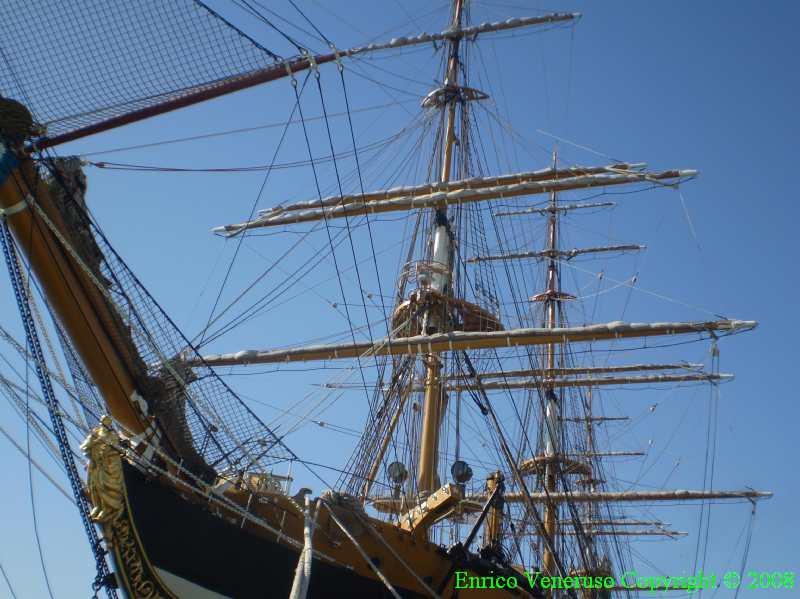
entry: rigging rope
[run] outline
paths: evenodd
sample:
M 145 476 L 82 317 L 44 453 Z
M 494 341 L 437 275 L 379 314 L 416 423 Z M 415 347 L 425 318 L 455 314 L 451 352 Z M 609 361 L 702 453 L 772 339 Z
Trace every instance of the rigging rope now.
M 706 433 L 706 445 L 703 478 L 703 490 L 713 490 L 716 456 L 717 431 L 718 417 L 719 387 L 711 382 L 708 409 L 708 421 Z M 709 542 L 709 535 L 711 523 L 711 503 L 703 500 L 700 507 L 699 534 L 697 536 L 693 568 L 697 571 L 698 561 L 702 569 L 705 564 Z M 710 353 L 711 357 L 712 373 L 719 374 L 719 350 L 716 336 L 712 332 Z M 703 545 L 701 557 L 700 552 L 701 541 Z M 703 589 L 699 589 L 701 595 Z
M 13 599 L 17 599 L 17 595 L 5 570 L 1 562 L 0 563 L 0 572 L 11 594 Z
M 251 206 L 247 221 L 252 219 L 264 191 L 271 172 L 284 141 L 289 128 L 289 124 L 297 109 L 299 104 L 299 96 L 296 102 L 292 109 L 288 119 L 284 127 L 272 158 L 271 162 L 263 179 L 257 194 Z M 231 273 L 235 262 L 247 234 L 246 230 L 242 232 L 237 241 L 236 248 L 228 266 L 223 280 L 205 326 L 201 332 L 198 342 L 198 346 L 202 345 L 204 337 L 210 326 L 211 322 Z M 301 96 L 308 79 L 307 75 L 300 92 Z
M 362 300 L 366 326 L 370 343 L 374 344 L 374 338 L 364 295 L 365 291 L 358 264 L 349 216 L 345 216 L 346 229 L 359 291 Z M 320 71 L 317 67 L 314 71 L 322 110 L 325 120 L 325 125 L 331 154 L 334 158 L 333 164 L 339 195 L 344 195 L 338 164 L 335 157 L 335 150 L 322 87 Z M 378 382 L 373 391 L 373 395 L 371 401 L 366 388 L 365 393 L 372 417 L 376 413 L 378 398 L 382 397 L 385 405 L 386 401 L 382 383 L 386 368 L 389 360 L 379 358 L 373 354 L 373 360 L 378 373 Z M 372 257 L 379 287 L 379 293 L 383 305 L 383 293 L 380 284 L 380 279 L 369 216 L 366 214 L 366 225 L 368 230 L 372 253 Z M 357 170 L 361 181 L 360 168 L 358 164 L 358 151 L 355 145 L 355 139 L 352 127 L 352 120 L 348 118 L 353 144 L 353 153 L 356 158 Z M 350 321 L 348 305 L 342 288 L 342 294 L 348 321 Z M 341 61 L 337 59 L 337 66 L 343 83 L 343 69 Z M 387 321 L 387 332 L 391 326 L 384 304 L 384 317 Z M 366 380 L 359 361 L 362 380 L 366 386 Z M 364 191 L 362 180 L 361 182 L 362 203 Z M 355 344 L 355 336 L 353 332 L 352 339 Z M 334 253 L 334 263 L 336 266 L 336 258 Z M 345 92 L 345 100 L 348 105 L 346 97 Z
M 343 91 L 354 157 L 359 183 L 359 188 L 362 198 L 362 204 L 366 204 L 364 197 L 365 191 L 359 156 L 355 138 L 355 134 L 346 83 L 344 75 L 344 70 L 341 61 L 337 61 L 338 68 Z M 388 320 L 388 316 L 381 281 L 379 269 L 377 262 L 373 233 L 370 222 L 369 213 L 365 213 L 368 233 L 375 271 L 376 279 L 384 317 Z M 387 332 L 389 327 L 387 323 Z
M 287 126 L 287 121 L 282 121 L 247 127 L 213 132 L 185 137 L 169 139 L 148 143 L 94 151 L 79 154 L 80 158 L 130 151 L 186 142 L 213 138 L 274 128 Z M 386 102 L 382 104 L 353 109 L 352 113 L 368 112 L 406 104 L 412 102 L 416 103 L 416 100 Z M 346 112 L 329 113 L 328 118 L 347 116 Z M 307 122 L 322 120 L 323 116 L 319 115 L 305 118 Z M 289 120 L 288 124 L 299 124 L 300 120 Z
M 20 453 L 24 458 L 34 466 L 45 479 L 49 482 L 69 501 L 77 507 L 73 498 L 42 466 L 33 459 L 29 452 L 28 452 L 0 425 L 0 432 Z
M 63 462 L 66 468 L 74 499 L 79 507 L 80 515 L 95 558 L 97 573 L 93 586 L 97 590 L 102 586 L 106 586 L 106 592 L 110 599 L 116 599 L 116 591 L 108 583 L 109 569 L 105 559 L 105 551 L 102 547 L 96 530 L 89 516 L 90 509 L 71 451 L 58 403 L 48 374 L 45 359 L 39 341 L 24 285 L 23 277 L 20 271 L 13 239 L 5 218 L 0 225 L 0 236 L 6 263 L 25 332 L 28 346 L 32 352 L 36 371 L 48 409 Z M 33 502 L 33 493 L 31 488 L 31 499 Z M 30 457 L 30 445 L 28 451 Z
M 375 562 L 369 556 L 353 535 L 341 521 L 335 513 L 328 502 L 321 498 L 321 504 L 327 508 L 329 515 L 338 526 L 364 559 L 368 565 L 378 577 L 390 593 L 397 599 L 402 599 L 391 583 L 386 577 Z
M 30 415 L 29 392 L 28 394 L 29 381 L 28 376 L 29 370 L 27 367 L 25 371 L 26 397 L 25 409 L 26 433 L 27 471 L 28 477 L 29 497 L 31 509 L 34 533 L 40 564 L 44 578 L 44 580 L 50 599 L 54 599 L 53 592 L 41 542 L 35 499 L 32 468 L 33 460 L 31 454 Z
M 187 173 L 232 173 L 265 171 L 269 172 L 274 170 L 295 168 L 308 166 L 312 165 L 312 160 L 306 160 L 284 163 L 274 163 L 267 165 L 255 165 L 239 167 L 192 168 L 111 162 L 107 161 L 86 161 L 87 164 L 101 169 L 140 172 L 164 172 Z M 365 152 L 378 150 L 394 142 L 405 134 L 406 130 L 404 129 L 388 137 L 371 143 L 355 150 Z M 333 162 L 338 158 L 348 157 L 354 154 L 350 151 L 335 155 L 331 155 L 314 158 L 313 161 L 319 164 L 329 162 Z
M 751 500 L 752 505 L 750 518 L 748 524 L 745 545 L 743 552 L 741 564 L 739 570 L 740 580 L 744 574 L 747 561 L 751 545 L 753 531 L 756 515 L 757 503 Z M 737 599 L 741 588 L 740 584 L 736 589 L 734 599 Z
M 350 316 L 348 304 L 339 266 L 334 243 L 327 217 L 323 210 L 323 220 L 331 251 L 331 255 L 336 273 L 340 292 L 344 305 L 346 317 L 351 333 L 351 338 L 355 345 L 356 341 L 352 320 Z M 292 75 L 291 80 L 301 120 L 306 147 L 311 165 L 313 177 L 319 200 L 322 201 L 322 194 L 307 127 L 305 122 L 298 92 L 296 78 Z M 315 76 L 320 95 L 322 97 L 319 71 L 316 65 L 311 65 Z M 362 380 L 366 387 L 366 381 L 361 363 L 360 356 L 357 361 Z M 331 139 L 331 155 L 335 155 Z M 363 295 L 363 287 L 359 284 L 360 291 Z M 367 393 L 367 401 L 369 404 L 369 397 Z M 356 274 L 358 270 L 356 265 Z
M 240 5 L 240 8 L 248 12 L 257 19 L 263 22 L 279 34 L 300 52 L 304 51 L 304 47 L 301 45 L 285 32 L 274 25 L 270 20 L 265 17 L 246 0 L 231 0 L 236 4 Z

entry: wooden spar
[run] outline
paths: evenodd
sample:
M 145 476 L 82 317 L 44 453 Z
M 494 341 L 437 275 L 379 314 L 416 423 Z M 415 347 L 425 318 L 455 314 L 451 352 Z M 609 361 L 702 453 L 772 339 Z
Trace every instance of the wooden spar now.
M 59 135 L 51 137 L 43 137 L 35 142 L 34 150 L 45 149 L 130 124 L 242 90 L 289 76 L 293 73 L 309 69 L 313 62 L 305 57 L 298 57 L 283 63 L 279 63 L 245 74 L 231 77 L 225 81 L 210 85 L 174 99 L 137 110 Z M 314 56 L 313 63 L 322 64 L 336 60 L 335 53 Z
M 585 527 L 606 526 L 654 526 L 661 527 L 670 525 L 669 523 L 657 520 L 648 520 L 624 519 L 607 520 L 595 519 L 581 521 L 581 525 Z M 569 519 L 558 523 L 561 526 L 570 527 L 574 527 L 575 523 Z
M 617 206 L 615 202 L 592 202 L 587 203 L 560 205 L 554 208 L 549 206 L 544 208 L 529 208 L 520 210 L 506 211 L 500 211 L 494 212 L 494 216 L 513 216 L 531 214 L 545 215 L 554 211 L 561 213 L 582 209 L 613 207 Z
M 320 345 L 277 350 L 250 350 L 218 355 L 208 355 L 196 360 L 191 358 L 186 361 L 190 366 L 224 366 L 341 359 L 372 355 L 412 355 L 473 349 L 485 349 L 558 343 L 587 342 L 616 339 L 699 333 L 715 331 L 730 333 L 754 329 L 757 325 L 755 321 L 721 320 L 717 321 L 658 323 L 629 323 L 615 322 L 579 327 L 513 329 L 493 332 L 453 332 L 378 340 L 371 343 Z
M 479 34 L 507 30 L 522 27 L 570 21 L 580 18 L 581 13 L 552 13 L 543 15 L 527 17 L 512 18 L 501 21 L 464 27 L 452 27 L 440 33 L 432 34 L 424 33 L 418 36 L 409 38 L 396 38 L 387 43 L 371 45 L 357 48 L 352 51 L 353 54 L 386 49 L 392 49 L 408 45 L 419 44 L 445 40 L 452 42 L 457 42 L 464 38 L 473 38 Z
M 550 500 L 558 502 L 601 503 L 606 502 L 676 501 L 688 501 L 710 499 L 730 500 L 737 499 L 759 500 L 771 498 L 773 494 L 769 492 L 751 490 L 731 491 L 714 491 L 677 490 L 673 491 L 616 492 L 572 492 L 568 493 L 558 492 L 549 494 Z M 519 493 L 507 493 L 504 497 L 507 502 L 522 503 L 526 501 L 525 497 Z M 543 502 L 549 500 L 546 493 L 530 493 L 531 499 Z M 477 496 L 469 499 L 480 501 L 482 496 Z
M 606 377 L 567 379 L 545 378 L 534 378 L 525 380 L 509 381 L 486 382 L 479 385 L 486 390 L 534 389 L 543 388 L 562 388 L 585 387 L 638 384 L 649 384 L 695 382 L 718 382 L 732 380 L 734 375 L 729 374 L 695 373 L 682 375 L 659 375 L 628 377 Z M 466 383 L 446 386 L 447 391 L 477 390 L 480 386 L 466 382 Z
M 232 76 L 221 81 L 199 84 L 195 90 L 177 98 L 115 117 L 53 137 L 45 136 L 37 140 L 32 149 L 44 149 L 130 124 L 275 80 L 283 78 L 319 65 L 362 54 L 443 40 L 456 40 L 481 33 L 574 20 L 580 17 L 579 13 L 553 13 L 547 15 L 510 19 L 504 22 L 488 23 L 466 28 L 453 28 L 437 34 L 424 34 L 415 37 L 394 39 L 387 43 L 371 44 L 344 50 L 335 49 L 330 53 L 311 56 L 303 55 L 273 64 L 265 68 Z
M 649 529 L 643 528 L 639 530 L 617 530 L 611 529 L 609 530 L 586 527 L 579 533 L 573 530 L 560 530 L 558 534 L 569 536 L 573 536 L 580 534 L 595 537 L 684 537 L 688 535 L 688 532 L 677 530 L 670 530 L 655 528 Z M 526 536 L 537 536 L 536 531 L 523 533 Z
M 504 381 L 472 383 L 467 379 L 458 384 L 449 384 L 444 387 L 445 391 L 451 392 L 472 391 L 483 389 L 487 391 L 498 390 L 561 388 L 595 387 L 600 386 L 618 386 L 636 384 L 656 384 L 698 382 L 711 382 L 716 383 L 733 380 L 734 375 L 725 373 L 695 373 L 683 375 L 658 375 L 627 377 L 609 377 L 564 379 L 547 377 L 522 380 Z M 345 389 L 364 388 L 359 384 L 344 384 L 331 383 L 322 385 L 326 388 Z M 416 385 L 412 390 L 417 391 L 425 390 L 423 386 Z
M 573 177 L 583 175 L 629 170 L 634 171 L 644 166 L 644 163 L 634 164 L 623 163 L 614 165 L 591 167 L 576 166 L 558 170 L 552 168 L 488 177 L 481 177 L 400 187 L 358 194 L 331 196 L 318 200 L 306 201 L 275 205 L 275 207 L 258 211 L 261 219 L 293 211 L 299 211 L 325 207 L 392 199 L 407 196 L 427 195 L 436 192 L 447 192 L 468 189 L 475 189 L 536 181 Z M 564 211 L 581 208 L 615 205 L 611 202 L 581 204 L 559 207 Z M 546 208 L 542 212 L 546 212 L 550 209 Z
M 672 364 L 638 364 L 598 367 L 571 367 L 548 369 L 530 369 L 480 372 L 478 376 L 483 380 L 494 378 L 515 378 L 528 376 L 537 377 L 571 376 L 579 374 L 592 374 L 626 372 L 658 370 L 682 370 L 701 371 L 704 365 L 697 363 L 674 363 Z M 463 380 L 464 376 L 449 375 L 443 380 Z
M 556 460 L 561 458 L 561 433 L 562 427 L 560 399 L 553 390 L 555 385 L 547 385 L 542 388 L 546 406 L 542 418 L 545 457 L 549 458 L 545 464 L 544 479 L 545 492 L 552 492 L 556 490 L 558 468 Z M 556 191 L 550 191 L 547 252 L 550 258 L 547 271 L 547 288 L 544 294 L 546 321 L 544 326 L 553 331 L 558 325 L 558 316 L 560 312 L 562 293 L 559 270 L 556 260 L 559 244 L 558 213 L 556 209 L 558 205 Z M 545 574 L 557 575 L 554 551 L 556 544 L 558 507 L 555 502 L 547 501 L 544 506 L 543 531 L 546 538 L 542 564 Z M 546 368 L 552 370 L 556 369 L 556 350 L 557 342 L 551 341 L 546 345 Z M 553 168 L 557 168 L 557 158 L 554 152 L 553 159 Z
M 587 527 L 582 530 L 580 534 L 584 534 L 592 536 L 660 536 L 675 537 L 688 536 L 688 532 L 657 529 L 624 530 L 606 529 L 595 529 Z M 561 530 L 558 534 L 572 536 L 579 534 L 575 530 Z
M 486 518 L 484 530 L 484 547 L 498 548 L 502 534 L 504 515 L 504 504 L 501 490 L 486 513 Z M 501 471 L 496 471 L 489 474 L 486 483 L 486 492 L 487 496 L 491 497 L 499 486 L 504 484 L 504 477 Z
M 382 441 L 379 449 L 368 474 L 365 479 L 362 495 L 366 499 L 377 476 L 380 465 L 394 435 L 395 429 L 399 421 L 408 398 L 411 394 L 411 389 L 407 386 L 400 391 L 400 396 L 397 407 L 393 415 L 388 428 Z
M 418 492 L 423 493 L 429 493 L 438 488 L 437 479 L 439 429 L 442 420 L 443 400 L 442 386 L 438 383 L 441 370 L 441 361 L 434 355 L 426 355 L 426 379 L 424 387 L 424 394 L 422 424 L 420 435 L 419 462 L 417 476 Z
M 587 417 L 566 417 L 561 420 L 571 422 L 600 422 L 619 421 L 623 421 L 630 420 L 629 416 L 591 416 Z
M 108 328 L 114 321 L 100 292 L 85 271 L 64 247 L 37 210 L 37 205 L 61 234 L 66 237 L 64 223 L 48 191 L 48 186 L 39 178 L 32 160 L 20 150 L 15 154 L 0 143 L 0 209 L 4 210 L 7 223 L 27 259 L 49 302 L 116 420 L 132 434 L 142 433 L 147 426 L 141 414 L 132 404 L 136 388 L 132 374 L 126 363 L 126 351 L 115 342 L 115 334 Z
M 571 454 L 567 454 L 568 457 L 634 457 L 647 455 L 642 451 L 616 451 L 602 452 L 592 451 L 590 452 L 586 452 Z
M 684 490 L 675 490 L 671 491 L 648 491 L 640 492 L 636 491 L 616 492 L 584 492 L 576 491 L 567 493 L 561 492 L 546 493 L 542 492 L 529 492 L 528 495 L 534 503 L 544 503 L 548 501 L 559 502 L 584 503 L 596 503 L 615 502 L 619 503 L 636 502 L 667 501 L 693 501 L 710 499 L 725 500 L 747 499 L 752 501 L 771 498 L 774 493 L 770 492 L 751 490 L 718 491 Z M 396 507 L 402 500 L 389 497 L 372 497 L 368 503 L 378 512 L 389 513 L 396 511 Z M 526 496 L 520 492 L 504 493 L 504 501 L 512 503 L 527 503 Z M 489 497 L 485 494 L 468 495 L 463 502 L 481 507 Z
M 663 181 L 665 185 L 675 185 L 697 175 L 696 170 L 670 170 L 653 173 L 625 172 L 612 171 L 544 180 L 538 180 L 480 188 L 435 192 L 424 195 L 406 195 L 384 200 L 333 205 L 323 208 L 317 207 L 301 211 L 280 212 L 273 216 L 264 216 L 248 222 L 217 227 L 213 231 L 222 234 L 232 235 L 246 229 L 293 224 L 369 214 L 429 208 L 440 208 L 448 206 L 497 199 L 562 191 L 655 181 Z
M 646 249 L 646 246 L 637 244 L 625 244 L 623 245 L 617 245 L 582 248 L 578 248 L 567 250 L 549 250 L 513 253 L 470 257 L 465 260 L 466 263 L 475 263 L 479 262 L 518 259 L 536 259 L 551 258 L 564 259 L 568 260 L 580 255 L 595 253 L 639 251 Z

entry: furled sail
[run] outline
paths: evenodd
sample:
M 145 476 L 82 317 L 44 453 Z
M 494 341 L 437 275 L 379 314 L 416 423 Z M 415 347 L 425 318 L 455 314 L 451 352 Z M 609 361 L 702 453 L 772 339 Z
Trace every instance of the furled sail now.
M 503 198 L 644 182 L 659 182 L 666 185 L 675 185 L 698 175 L 696 170 L 671 170 L 649 173 L 632 170 L 627 165 L 623 168 L 608 167 L 581 167 L 574 169 L 552 170 L 493 178 L 488 186 L 476 185 L 471 181 L 464 181 L 464 187 L 457 187 L 454 182 L 445 185 L 443 190 L 439 191 L 436 186 L 425 186 L 405 192 L 388 192 L 368 194 L 369 200 L 362 200 L 361 196 L 337 197 L 306 203 L 307 209 L 295 208 L 284 210 L 279 207 L 272 211 L 267 211 L 252 221 L 218 227 L 213 231 L 227 235 L 232 235 L 248 229 L 326 220 L 351 216 L 398 211 L 442 207 Z
M 453 332 L 402 338 L 390 338 L 368 343 L 311 346 L 281 350 L 248 350 L 225 354 L 203 356 L 202 361 L 187 359 L 188 364 L 202 366 L 221 366 L 348 358 L 354 358 L 364 355 L 411 355 L 468 349 L 479 349 L 573 342 L 585 342 L 615 339 L 710 332 L 715 331 L 730 333 L 754 329 L 757 325 L 755 321 L 721 320 L 704 322 L 645 323 L 630 323 L 616 322 L 578 327 L 548 328 L 531 328 L 479 333 Z

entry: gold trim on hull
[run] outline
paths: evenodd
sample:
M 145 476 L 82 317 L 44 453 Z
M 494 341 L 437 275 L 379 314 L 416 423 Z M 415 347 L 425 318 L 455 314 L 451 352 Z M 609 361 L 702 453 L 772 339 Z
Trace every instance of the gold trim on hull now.
M 100 425 L 93 430 L 81 446 L 89 458 L 88 493 L 93 507 L 91 519 L 100 525 L 109 551 L 113 557 L 117 580 L 128 597 L 138 599 L 179 599 L 159 576 L 148 554 L 136 524 L 129 491 L 119 436 L 110 426 L 111 418 L 103 417 Z M 393 524 L 371 519 L 364 513 L 356 514 L 345 504 L 335 501 L 336 494 L 327 496 L 332 508 L 343 521 L 348 530 L 395 587 L 403 590 L 403 596 L 425 597 L 432 596 L 416 581 L 415 576 L 435 588 L 453 567 L 453 561 L 439 547 L 421 539 Z M 319 515 L 314 536 L 314 548 L 321 553 L 313 567 L 334 566 L 345 576 L 357 575 L 366 584 L 377 581 L 355 546 L 348 542 L 331 520 L 331 515 L 324 511 Z M 281 530 L 283 541 L 276 539 L 272 534 L 241 520 L 242 535 L 260 537 L 266 542 L 287 546 L 287 539 L 297 540 L 302 531 L 302 515 L 293 513 L 289 498 L 281 494 L 267 493 L 252 503 L 253 514 Z M 461 599 L 473 596 L 485 599 L 531 596 L 522 585 L 514 591 L 494 589 L 455 589 L 455 579 L 451 576 L 437 597 L 448 598 L 457 596 Z M 457 568 L 471 576 L 489 575 L 489 568 L 481 575 L 475 567 L 465 564 Z M 238 504 L 246 498 L 242 491 L 225 492 L 228 499 Z M 222 509 L 219 515 L 223 521 L 234 522 L 234 512 Z M 154 480 L 153 484 L 169 490 L 170 484 L 164 480 Z M 180 492 L 181 500 L 194 504 Z
M 131 517 L 131 510 L 123 477 L 122 457 L 115 447 L 120 440 L 111 427 L 111 418 L 107 415 L 100 418 L 100 424 L 93 429 L 81 445 L 81 449 L 89 459 L 87 482 L 89 497 L 93 507 L 89 517 L 101 527 L 106 544 L 114 559 L 116 579 L 129 597 L 137 599 L 179 599 L 169 591 L 150 563 Z

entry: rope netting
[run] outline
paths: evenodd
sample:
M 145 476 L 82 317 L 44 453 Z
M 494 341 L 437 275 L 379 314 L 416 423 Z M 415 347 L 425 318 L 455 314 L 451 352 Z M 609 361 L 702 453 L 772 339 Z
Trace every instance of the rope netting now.
M 134 2 L 119 0 L 4 0 L 0 5 L 0 94 L 25 103 L 50 138 L 218 85 L 275 63 L 277 56 L 240 31 L 199 0 L 138 0 Z
M 163 407 L 150 400 L 150 409 L 159 414 L 165 429 L 173 428 L 172 441 L 177 434 L 194 449 L 205 464 L 217 472 L 270 471 L 278 464 L 294 457 L 276 436 L 209 367 L 186 368 L 181 366 L 182 359 L 200 358 L 188 341 L 103 237 L 99 237 L 98 243 L 104 255 L 101 271 L 109 282 L 109 290 L 117 310 L 122 317 L 146 369 L 139 377 L 155 382 L 151 387 L 151 398 L 158 397 Z M 184 452 L 184 460 L 190 461 Z
M 40 163 L 45 184 L 70 227 L 66 234 L 60 233 L 39 208 L 34 208 L 103 297 L 98 316 L 124 360 L 147 407 L 147 413 L 155 416 L 168 444 L 187 469 L 206 480 L 212 480 L 216 473 L 270 472 L 277 464 L 296 458 L 278 438 L 208 366 L 188 368 L 186 359 L 199 360 L 199 356 L 189 342 L 133 273 L 88 216 L 81 194 L 81 174 L 76 161 L 69 159 L 47 159 Z M 65 335 L 61 334 L 73 378 L 82 396 L 87 397 L 100 414 L 105 411 L 83 365 Z M 32 184 L 34 204 L 39 194 L 37 185 Z

